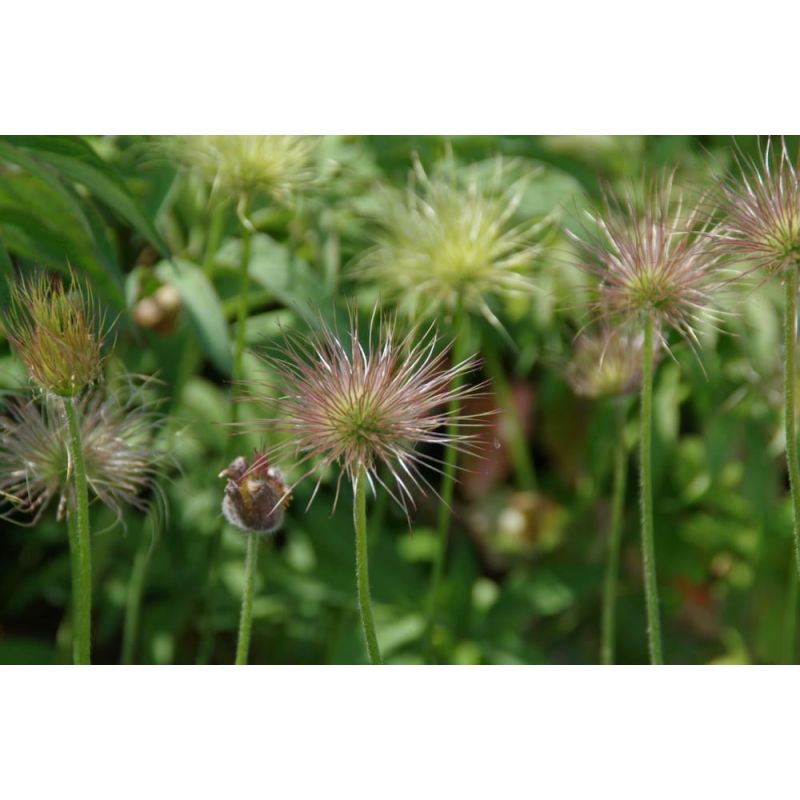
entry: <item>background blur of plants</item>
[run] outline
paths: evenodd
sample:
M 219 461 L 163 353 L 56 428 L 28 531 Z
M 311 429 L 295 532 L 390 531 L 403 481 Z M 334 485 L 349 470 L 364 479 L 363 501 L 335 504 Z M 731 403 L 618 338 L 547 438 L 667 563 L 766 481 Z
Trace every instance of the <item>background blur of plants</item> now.
M 488 340 L 501 354 L 537 473 L 537 489 L 522 491 L 511 467 L 509 427 L 501 414 L 486 435 L 485 459 L 464 461 L 434 642 L 439 661 L 458 663 L 592 663 L 599 659 L 599 623 L 616 413 L 612 404 L 575 397 L 564 376 L 575 333 L 587 319 L 580 302 L 585 279 L 570 264 L 571 245 L 560 227 L 578 224 L 583 209 L 600 198 L 600 184 L 640 179 L 644 170 L 677 168 L 676 182 L 698 192 L 731 167 L 735 148 L 728 137 L 325 137 L 316 152 L 316 184 L 287 203 L 256 195 L 248 212 L 254 226 L 245 377 L 260 374 L 252 352 L 281 340 L 281 328 L 303 328 L 316 312 L 333 317 L 354 302 L 366 316 L 381 288 L 355 279 L 354 266 L 373 242 L 386 184 L 405 188 L 415 153 L 427 171 L 451 154 L 460 165 L 504 155 L 539 165 L 515 212 L 522 218 L 553 215 L 530 273 L 538 290 L 504 300 L 498 313 L 508 338 L 487 323 L 473 323 L 474 350 Z M 231 662 L 234 650 L 243 575 L 244 538 L 221 523 L 222 481 L 216 477 L 232 455 L 227 432 L 241 232 L 235 200 L 212 195 L 209 184 L 180 168 L 170 146 L 140 137 L 0 137 L 0 302 L 7 302 L 7 277 L 37 267 L 83 275 L 118 326 L 109 370 L 154 375 L 169 423 L 161 433 L 178 466 L 165 484 L 166 515 L 128 512 L 123 529 L 101 505 L 94 506 L 95 661 L 119 663 L 130 583 L 141 581 L 143 594 L 137 635 L 126 655 L 141 663 Z M 793 661 L 796 589 L 782 441 L 779 286 L 772 282 L 741 290 L 720 330 L 703 330 L 702 366 L 680 341 L 656 371 L 654 448 L 656 536 L 666 658 L 673 663 Z M 250 663 L 361 663 L 366 659 L 354 593 L 352 528 L 348 501 L 331 514 L 334 480 L 328 480 L 310 511 L 304 512 L 314 482 L 298 487 L 283 530 L 261 557 Z M 69 557 L 63 530 L 51 509 L 34 528 L 0 522 L 0 663 L 69 663 Z M 423 500 L 411 523 L 383 497 L 370 505 L 371 580 L 379 635 L 387 663 L 423 661 L 424 608 L 434 550 L 435 499 Z M 617 661 L 646 662 L 634 471 L 631 463 L 622 547 Z M 23 367 L 0 342 L 0 390 L 11 395 L 27 387 Z M 241 435 L 234 452 L 250 456 L 260 439 Z M 745 154 L 755 154 L 757 142 L 736 140 Z M 242 418 L 258 418 L 257 406 L 243 406 Z M 628 417 L 629 437 L 635 442 L 635 416 Z M 491 394 L 482 401 L 488 410 L 497 403 Z

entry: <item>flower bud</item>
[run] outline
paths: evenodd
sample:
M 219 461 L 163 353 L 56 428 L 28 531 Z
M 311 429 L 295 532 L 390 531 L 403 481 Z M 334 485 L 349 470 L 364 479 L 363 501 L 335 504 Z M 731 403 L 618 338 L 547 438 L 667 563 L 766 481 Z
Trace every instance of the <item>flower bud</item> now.
M 223 515 L 230 524 L 244 531 L 262 533 L 272 533 L 280 527 L 291 498 L 288 488 L 281 473 L 277 468 L 269 466 L 266 456 L 262 454 L 256 454 L 250 466 L 244 457 L 238 457 L 218 476 L 227 479 L 222 506 Z

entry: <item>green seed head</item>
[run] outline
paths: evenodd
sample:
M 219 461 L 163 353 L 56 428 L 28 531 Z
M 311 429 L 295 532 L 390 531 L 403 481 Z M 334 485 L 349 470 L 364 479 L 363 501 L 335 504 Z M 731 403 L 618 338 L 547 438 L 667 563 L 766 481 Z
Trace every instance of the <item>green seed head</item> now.
M 11 308 L 3 325 L 6 335 L 24 363 L 31 378 L 42 390 L 64 397 L 72 397 L 79 394 L 99 377 L 101 369 L 103 337 L 91 294 L 73 279 L 71 289 L 66 291 L 59 280 L 54 281 L 43 274 L 30 279 L 22 279 L 11 287 Z

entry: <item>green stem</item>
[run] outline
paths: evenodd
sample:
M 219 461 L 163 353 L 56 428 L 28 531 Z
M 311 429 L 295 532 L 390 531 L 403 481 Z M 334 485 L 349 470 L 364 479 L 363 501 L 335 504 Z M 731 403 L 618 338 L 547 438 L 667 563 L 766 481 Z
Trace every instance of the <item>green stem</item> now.
M 502 410 L 504 420 L 509 428 L 508 440 L 516 477 L 521 491 L 534 491 L 537 484 L 535 468 L 531 458 L 523 427 L 505 371 L 499 358 L 493 346 L 484 340 L 482 352 L 488 373 L 490 377 Z
M 248 657 L 252 626 L 252 616 L 255 581 L 257 571 L 258 551 L 259 540 L 257 534 L 251 532 L 246 534 L 247 540 L 245 568 L 245 578 L 242 599 L 236 658 L 236 665 L 244 665 L 248 663 Z
M 366 509 L 366 471 L 362 466 L 355 480 L 354 493 L 354 523 L 356 539 L 356 575 L 359 605 L 363 630 L 371 663 L 376 664 L 382 663 L 376 634 L 371 602 L 369 584 Z
M 431 651 L 433 643 L 433 633 L 447 547 L 452 511 L 451 507 L 454 496 L 457 448 L 451 444 L 445 448 L 437 526 L 437 549 L 434 562 L 427 606 L 425 641 L 427 651 Z M 463 305 L 463 301 L 459 299 L 455 312 L 452 331 L 454 338 L 452 358 L 453 364 L 457 364 L 465 359 L 467 344 L 467 328 Z M 460 411 L 460 401 L 455 398 L 450 401 L 448 415 L 447 438 L 452 441 L 456 438 L 458 431 L 458 418 Z M 451 382 L 450 391 L 456 394 L 461 387 L 464 379 L 463 373 L 457 373 Z
M 214 260 L 219 249 L 224 229 L 225 216 L 227 209 L 227 203 L 223 202 L 217 202 L 212 210 L 206 242 L 203 263 L 203 269 L 207 275 L 211 276 L 214 270 Z
M 147 567 L 150 551 L 150 544 L 143 534 L 141 536 L 131 571 L 128 587 L 123 628 L 123 638 L 121 656 L 121 663 L 126 665 L 134 663 L 135 652 L 142 597 Z
M 247 196 L 242 196 L 237 210 L 240 226 L 241 253 L 240 268 L 240 289 L 237 300 L 236 311 L 236 332 L 234 344 L 232 375 L 232 394 L 230 406 L 230 423 L 235 426 L 239 420 L 239 404 L 236 398 L 238 383 L 243 378 L 243 364 L 246 335 L 246 324 L 249 311 L 249 272 L 252 232 L 247 216 L 249 203 Z M 201 622 L 202 633 L 197 658 L 198 665 L 209 662 L 213 649 L 214 633 L 211 622 L 211 617 L 219 558 L 222 547 L 222 528 L 215 532 L 208 548 L 208 568 L 204 609 Z M 226 445 L 226 460 L 230 460 L 237 440 L 235 436 L 229 436 Z
M 626 408 L 623 399 L 618 399 L 618 422 L 614 464 L 612 498 L 612 509 L 603 597 L 601 658 L 603 664 L 613 664 L 615 659 L 616 600 L 625 492 L 626 488 L 627 455 L 624 437 L 625 413 Z
M 794 564 L 790 564 L 786 593 L 783 637 L 784 655 L 784 663 L 789 664 L 795 664 L 797 620 L 798 580 L 798 574 Z
M 77 566 L 77 577 L 73 575 L 73 599 L 75 614 L 74 628 L 75 646 L 75 664 L 91 664 L 91 609 L 92 595 L 91 572 L 91 546 L 88 504 L 88 487 L 79 425 L 74 398 L 64 398 L 64 406 L 68 424 L 68 446 L 70 469 L 74 491 L 74 503 L 68 504 L 68 514 L 74 515 L 73 521 L 67 523 L 73 527 L 69 538 L 76 552 L 72 559 L 73 570 Z
M 663 664 L 662 653 L 655 557 L 652 482 L 652 425 L 653 377 L 653 320 L 649 314 L 644 317 L 644 332 L 641 398 L 640 471 L 641 509 L 641 531 L 649 648 L 650 660 L 652 664 Z
M 796 423 L 796 402 L 795 398 L 797 349 L 796 329 L 798 280 L 798 268 L 793 265 L 786 273 L 785 286 L 784 343 L 785 354 L 784 369 L 785 415 L 786 454 L 794 513 L 793 527 L 795 558 L 798 570 L 800 573 L 800 460 L 798 456 L 798 449 Z

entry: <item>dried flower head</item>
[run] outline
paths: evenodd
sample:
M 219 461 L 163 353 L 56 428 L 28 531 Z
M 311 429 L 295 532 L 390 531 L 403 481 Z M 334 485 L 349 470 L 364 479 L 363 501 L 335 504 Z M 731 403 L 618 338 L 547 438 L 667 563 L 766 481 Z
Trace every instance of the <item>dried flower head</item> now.
M 11 307 L 3 325 L 6 335 L 24 363 L 31 378 L 42 390 L 65 397 L 74 397 L 98 378 L 101 372 L 103 339 L 102 326 L 91 292 L 72 276 L 72 287 L 67 291 L 59 278 L 52 279 L 42 274 L 17 281 L 11 285 Z
M 238 457 L 218 476 L 227 479 L 222 506 L 223 514 L 230 524 L 242 530 L 264 534 L 274 532 L 282 525 L 286 510 L 291 500 L 291 495 L 281 472 L 276 468 L 269 465 L 266 455 L 262 453 L 256 453 L 250 465 L 244 457 Z
M 161 418 L 149 404 L 141 400 L 141 387 L 130 392 L 127 400 L 121 401 L 115 396 L 104 399 L 99 391 L 85 394 L 77 403 L 88 485 L 91 492 L 121 520 L 123 506 L 130 505 L 143 510 L 147 504 L 143 496 L 148 487 L 156 488 L 154 480 L 166 460 L 165 454 L 153 445 L 153 436 L 161 424 Z M 45 394 L 41 401 L 13 399 L 8 403 L 5 416 L 0 417 L 0 494 L 4 492 L 18 499 L 16 510 L 33 515 L 34 524 L 55 496 L 59 496 L 58 517 L 63 517 L 73 489 L 69 474 L 68 432 L 63 403 L 71 401 Z
M 664 326 L 672 327 L 691 343 L 696 343 L 695 328 L 703 314 L 714 314 L 714 299 L 722 284 L 721 255 L 711 247 L 705 222 L 697 205 L 685 213 L 682 197 L 673 198 L 672 175 L 662 180 L 655 180 L 647 187 L 642 204 L 638 206 L 632 191 L 627 191 L 621 204 L 607 202 L 603 214 L 588 214 L 596 229 L 596 234 L 583 236 L 571 234 L 583 251 L 582 269 L 599 277 L 600 283 L 594 309 L 601 318 L 617 317 L 630 321 L 645 313 L 652 317 L 659 333 Z
M 576 394 L 594 398 L 628 394 L 636 391 L 641 380 L 642 358 L 642 335 L 633 336 L 604 326 L 597 331 L 584 332 L 576 339 L 574 354 L 567 368 L 566 376 Z
M 416 160 L 410 184 L 405 192 L 387 190 L 375 245 L 357 265 L 362 278 L 375 282 L 384 297 L 413 319 L 438 315 L 445 309 L 453 312 L 460 301 L 466 310 L 481 313 L 494 324 L 498 322 L 490 304 L 492 299 L 530 291 L 533 285 L 530 275 L 532 264 L 541 251 L 537 236 L 549 224 L 548 220 L 518 222 L 514 219 L 525 186 L 532 176 L 531 171 L 523 172 L 517 164 L 497 159 L 492 165 L 476 164 L 459 170 L 448 160 L 430 177 Z
M 266 383 L 267 392 L 246 398 L 268 404 L 273 416 L 255 423 L 283 435 L 285 439 L 274 448 L 271 460 L 288 450 L 294 454 L 303 473 L 298 481 L 333 464 L 340 468 L 336 497 L 344 475 L 353 481 L 363 468 L 373 489 L 376 481 L 407 511 L 414 502 L 411 487 L 433 489 L 421 471 L 421 466 L 438 464 L 435 458 L 416 449 L 418 445 L 441 445 L 468 450 L 472 437 L 466 432 L 453 439 L 442 428 L 452 415 L 451 402 L 473 395 L 477 388 L 465 385 L 452 390 L 453 377 L 470 372 L 476 366 L 473 358 L 448 366 L 448 348 L 439 349 L 439 338 L 431 328 L 417 340 L 413 333 L 398 339 L 391 321 L 376 322 L 375 314 L 369 327 L 369 345 L 362 346 L 354 313 L 348 335 L 342 339 L 321 320 L 319 332 L 309 335 L 287 334 L 284 346 L 267 364 L 278 377 L 278 387 Z M 377 470 L 381 462 L 391 472 L 397 491 L 387 486 Z M 476 416 L 457 416 L 461 431 L 480 423 Z M 323 477 L 320 473 L 312 500 Z
M 797 163 L 793 163 L 787 151 L 786 143 L 782 140 L 780 147 L 776 149 L 769 140 L 758 160 L 738 158 L 739 180 L 729 179 L 721 183 L 715 199 L 724 215 L 721 225 L 713 232 L 717 242 L 726 251 L 745 255 L 757 266 L 776 273 L 791 265 L 800 266 L 800 169 Z
M 211 183 L 218 190 L 224 194 L 238 197 L 262 192 L 284 202 L 314 182 L 316 175 L 314 159 L 318 141 L 312 137 L 280 135 L 250 136 L 217 136 L 184 136 L 180 141 L 178 157 L 192 170 Z

